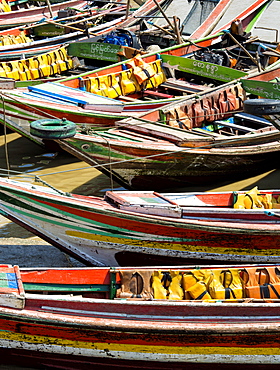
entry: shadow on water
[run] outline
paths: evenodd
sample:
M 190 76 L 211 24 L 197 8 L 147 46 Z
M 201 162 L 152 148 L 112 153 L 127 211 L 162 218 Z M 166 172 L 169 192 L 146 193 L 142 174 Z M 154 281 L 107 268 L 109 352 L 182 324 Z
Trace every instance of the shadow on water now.
M 12 134 L 7 135 L 7 147 L 5 143 L 4 135 L 0 136 L 0 176 L 8 176 L 7 168 L 10 168 L 10 177 L 14 176 L 19 172 L 31 177 L 37 174 L 43 180 L 58 189 L 70 192 L 76 192 L 80 194 L 93 195 L 102 194 L 102 189 L 111 189 L 111 180 L 105 175 L 66 152 L 48 152 L 43 148 L 12 132 Z M 118 184 L 113 183 L 114 188 L 119 187 Z
M 0 168 L 7 168 L 7 161 L 9 165 L 11 170 L 20 171 L 20 172 L 39 171 L 43 169 L 47 166 L 49 168 L 56 167 L 58 162 L 53 160 L 56 158 L 59 158 L 59 165 L 63 165 L 68 164 L 72 162 L 79 162 L 78 159 L 65 152 L 47 152 L 45 148 L 42 148 L 26 139 L 21 137 L 16 134 L 9 134 L 8 137 L 7 149 L 8 157 L 6 155 L 6 150 L 4 140 L 4 134 L 0 139 Z
M 12 132 L 12 134 L 7 135 L 7 142 L 8 162 L 11 170 L 22 172 L 32 175 L 38 175 L 45 180 L 58 189 L 80 194 L 102 196 L 106 190 L 119 190 L 124 188 L 116 182 L 112 181 L 109 177 L 105 175 L 69 154 L 65 152 L 48 152 L 43 148 Z M 261 189 L 265 189 L 278 188 L 280 169 L 275 169 L 247 178 L 224 181 L 218 182 L 213 184 L 205 182 L 201 185 L 190 185 L 175 189 L 166 189 L 165 191 L 171 192 L 178 191 L 182 192 L 187 191 L 220 191 L 248 189 L 256 185 Z M 4 134 L 0 138 L 0 175 L 7 174 L 1 170 L 7 168 L 6 152 L 4 142 Z

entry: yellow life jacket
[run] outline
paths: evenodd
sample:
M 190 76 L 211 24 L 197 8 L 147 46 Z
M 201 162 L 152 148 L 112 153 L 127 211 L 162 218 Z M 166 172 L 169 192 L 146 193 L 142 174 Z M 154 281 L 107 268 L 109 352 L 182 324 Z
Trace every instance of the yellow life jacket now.
M 98 94 L 99 90 L 99 81 L 97 77 L 88 77 L 90 78 L 86 78 L 85 81 L 86 91 L 90 92 L 91 93 Z
M 9 35 L 3 35 L 2 40 L 2 45 L 5 46 L 13 44 L 12 39 Z
M 27 65 L 27 60 L 23 60 L 25 59 L 18 61 L 19 79 L 22 81 L 27 80 L 31 80 L 32 78 L 31 72 L 28 66 Z
M 208 289 L 210 294 L 213 299 L 239 299 L 243 298 L 243 282 L 239 274 L 239 269 L 222 270 L 218 269 L 213 271 L 213 278 L 209 285 Z
M 56 75 L 54 74 L 60 73 L 59 65 L 58 64 L 56 60 L 56 54 L 54 52 L 51 52 L 47 53 L 48 64 L 50 65 L 50 74 L 52 75 Z
M 107 83 L 108 81 L 107 90 L 107 97 L 111 98 L 115 98 L 121 95 L 122 94 L 121 89 L 119 82 L 119 76 L 116 76 L 116 74 L 109 74 L 107 77 Z
M 18 80 L 20 79 L 19 75 L 18 64 L 16 61 L 11 61 L 9 62 L 1 62 L 2 66 L 6 73 L 6 75 L 8 78 L 12 78 L 16 80 Z
M 247 194 L 240 194 L 234 193 L 234 201 L 233 208 L 236 209 L 245 209 L 244 200 L 244 199 L 246 195 Z
M 9 4 L 6 0 L 1 0 L 0 7 L 0 11 L 5 12 L 11 12 L 11 8 Z
M 206 300 L 210 300 L 211 297 L 208 291 L 208 285 L 212 278 L 212 274 L 211 270 L 206 269 L 204 270 L 194 270 L 187 272 L 183 274 L 182 285 L 184 292 L 185 299 Z
M 3 67 L 2 63 L 0 63 L 0 77 L 7 77 L 5 69 Z
M 156 73 L 152 66 L 148 63 L 145 63 L 142 59 L 139 53 L 138 55 L 131 60 L 130 60 L 125 64 L 130 68 L 131 68 L 135 77 L 137 81 L 140 85 L 145 81 L 149 79 L 155 75 Z
M 151 63 L 152 68 L 154 69 L 155 73 L 150 79 L 146 81 L 146 85 L 145 88 L 148 89 L 154 88 L 157 87 L 166 81 L 166 76 L 164 72 L 163 71 L 161 64 L 161 60 L 159 59 L 157 59 L 157 60 Z
M 244 204 L 246 209 L 261 208 L 263 208 L 262 204 L 259 199 L 258 196 L 259 193 L 258 190 L 257 186 L 250 190 L 251 191 L 246 192 L 246 195 L 244 199 Z
M 136 92 L 141 90 L 141 88 L 134 75 L 133 74 L 132 69 L 128 69 L 121 72 L 120 77 L 120 85 L 121 91 L 124 96 L 135 93 Z
M 44 54 L 33 57 L 34 62 L 36 62 L 37 61 L 40 77 L 46 77 L 50 76 L 50 67 L 48 63 L 48 60 L 45 54 Z
M 182 285 L 184 292 L 184 299 L 188 300 L 192 299 L 192 298 L 189 292 L 189 289 L 197 283 L 197 280 L 194 275 L 190 272 L 187 272 L 183 274 L 182 279 Z
M 73 61 L 68 55 L 65 47 L 61 47 L 61 48 L 55 51 L 54 52 L 54 53 L 56 57 L 56 61 L 59 66 L 60 73 L 61 72 L 71 69 L 72 67 L 73 69 Z
M 36 79 L 40 77 L 39 70 L 39 64 L 38 60 L 34 60 L 33 58 L 29 58 L 28 61 L 28 65 L 31 77 L 31 79 Z
M 27 36 L 25 34 L 22 30 L 20 33 L 20 34 L 14 37 L 14 42 L 17 43 L 22 43 L 31 42 L 31 39 Z
M 98 84 L 98 90 L 97 94 L 103 96 L 107 97 L 108 81 L 108 77 L 107 75 L 97 76 Z
M 152 276 L 152 286 L 154 294 L 154 298 L 156 299 L 183 300 L 184 294 L 181 284 L 182 280 L 182 275 L 180 271 L 164 271 L 166 272 L 155 271 Z
M 153 295 L 154 299 L 166 299 L 167 295 L 167 291 L 162 284 L 163 274 L 159 271 L 154 271 L 152 275 L 152 283 Z
M 234 194 L 235 198 L 233 207 L 236 209 L 256 209 L 260 208 L 267 209 L 271 209 L 272 207 L 272 195 L 270 194 L 260 194 L 257 186 L 255 187 L 249 191 L 243 194 L 238 194 L 236 193 Z
M 169 294 L 168 295 L 168 299 L 171 300 L 182 300 L 184 296 L 184 292 L 181 285 L 182 279 L 182 274 L 178 271 L 170 271 L 171 282 L 170 283 L 168 289 Z

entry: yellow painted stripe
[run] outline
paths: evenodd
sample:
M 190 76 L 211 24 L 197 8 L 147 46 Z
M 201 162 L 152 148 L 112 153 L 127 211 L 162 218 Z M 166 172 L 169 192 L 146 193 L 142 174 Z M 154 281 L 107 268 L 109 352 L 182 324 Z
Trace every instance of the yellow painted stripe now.
M 189 346 L 187 347 L 165 346 L 137 345 L 121 343 L 106 343 L 75 341 L 43 336 L 35 336 L 23 334 L 0 331 L 0 338 L 3 339 L 36 344 L 43 344 L 63 346 L 98 350 L 102 351 L 106 350 L 124 352 L 133 352 L 165 354 L 176 354 L 180 355 L 195 354 L 200 354 L 207 355 L 211 354 L 232 355 L 280 355 L 280 348 L 258 348 L 252 345 L 252 348 L 238 347 L 231 347 L 230 345 L 226 347 L 193 347 Z
M 139 239 L 131 239 L 107 236 L 96 234 L 81 232 L 77 231 L 67 230 L 65 233 L 70 236 L 87 240 L 92 240 L 99 241 L 107 243 L 111 243 L 129 245 L 137 246 L 145 248 L 153 249 L 157 248 L 157 249 L 177 251 L 185 251 L 201 253 L 235 254 L 242 255 L 247 255 L 266 256 L 270 255 L 275 256 L 280 255 L 280 249 L 277 250 L 273 249 L 266 249 L 262 250 L 256 249 L 250 249 L 240 248 L 236 249 L 227 247 L 228 248 L 220 247 L 196 246 L 187 244 L 183 242 L 177 243 L 179 244 L 169 242 L 161 241 L 147 241 Z

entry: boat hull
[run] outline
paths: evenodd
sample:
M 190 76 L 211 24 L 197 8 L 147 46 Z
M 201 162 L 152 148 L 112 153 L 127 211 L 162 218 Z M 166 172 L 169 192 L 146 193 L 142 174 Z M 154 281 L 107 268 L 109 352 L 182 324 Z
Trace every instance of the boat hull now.
M 212 364 L 218 369 L 223 369 L 225 365 L 231 370 L 238 367 L 263 369 L 268 365 L 273 368 L 279 367 L 280 353 L 279 295 L 274 299 L 266 294 L 261 298 L 259 289 L 264 286 L 262 282 L 256 284 L 252 292 L 253 278 L 245 283 L 244 274 L 262 276 L 267 273 L 274 282 L 270 284 L 278 293 L 280 280 L 276 275 L 280 265 L 270 266 L 263 265 L 229 266 L 182 266 L 175 269 L 159 267 L 100 268 L 21 268 L 9 265 L 1 265 L 0 330 L 0 353 L 3 357 L 2 364 L 25 366 L 36 368 L 88 369 L 89 366 L 143 369 L 189 369 L 203 369 Z M 190 276 L 197 276 L 204 282 L 212 276 L 211 282 L 206 285 L 208 297 L 196 298 L 188 293 L 195 282 L 188 288 L 184 282 Z M 156 278 L 162 274 L 170 276 L 171 284 L 166 288 L 160 283 L 167 295 L 162 297 L 155 288 Z M 220 278 L 229 274 L 234 278 L 234 283 L 227 288 L 221 284 Z M 177 286 L 178 294 L 173 295 L 171 286 Z M 136 275 L 141 284 L 136 284 L 137 292 L 135 295 L 135 279 Z M 229 299 L 227 292 L 229 288 L 232 292 Z
M 279 366 L 279 356 L 270 356 L 264 355 L 258 356 L 250 355 L 238 356 L 235 354 L 240 348 L 232 346 L 219 351 L 216 346 L 211 355 L 198 354 L 189 356 L 189 358 L 183 361 L 169 360 L 171 361 L 155 360 L 149 360 L 147 354 L 141 354 L 145 360 L 139 359 L 135 360 L 131 360 L 119 358 L 110 352 L 111 343 L 107 344 L 108 351 L 103 351 L 108 354 L 101 357 L 70 354 L 56 353 L 55 346 L 47 351 L 42 351 L 37 348 L 33 350 L 29 349 L 24 350 L 20 348 L 20 345 L 11 345 L 12 348 L 0 348 L 0 353 L 3 358 L 2 364 L 21 366 L 36 368 L 61 368 L 69 370 L 80 370 L 87 369 L 91 366 L 97 366 L 101 369 L 107 369 L 111 367 L 119 369 L 127 368 L 138 369 L 189 369 L 190 365 L 193 370 L 207 370 L 210 364 L 215 365 L 215 369 L 219 370 L 223 370 L 225 366 L 230 370 L 235 370 L 241 367 L 247 370 L 251 369 L 264 370 L 268 367 L 276 370 Z M 279 347 L 273 347 L 273 352 L 279 354 Z M 255 340 L 255 336 L 250 338 L 246 337 L 251 342 Z M 225 336 L 224 340 L 231 340 L 234 338 Z M 225 356 L 214 352 L 227 352 Z M 245 352 L 253 352 L 254 348 L 252 345 L 251 349 Z M 267 339 L 269 335 L 264 335 L 262 340 Z M 202 352 L 207 352 L 209 348 L 204 348 Z M 205 358 L 206 361 L 202 363 L 200 358 Z M 266 348 L 261 351 L 267 353 Z M 170 357 L 176 358 L 176 354 Z M 277 339 L 271 337 L 270 335 L 270 339 Z M 183 338 L 187 341 L 189 338 Z M 159 354 L 158 358 L 162 357 Z M 70 352 L 76 352 L 75 350 Z
M 3 215 L 54 245 L 79 259 L 89 265 L 139 265 L 160 263 L 164 265 L 189 263 L 190 261 L 204 263 L 211 261 L 222 262 L 235 262 L 246 263 L 263 262 L 267 263 L 280 262 L 280 225 L 279 218 L 266 215 L 263 210 L 241 210 L 228 208 L 214 212 L 204 209 L 192 210 L 180 218 L 162 217 L 119 210 L 100 198 L 74 197 L 59 194 L 54 191 L 49 192 L 34 185 L 2 180 L 0 184 L 0 210 Z
M 162 190 L 178 188 L 192 184 L 213 183 L 219 181 L 230 181 L 258 174 L 273 169 L 277 166 L 280 149 L 279 141 L 274 141 L 268 144 L 247 146 L 204 149 L 186 148 L 179 147 L 166 141 L 160 145 L 159 140 L 156 144 L 141 142 L 136 143 L 125 140 L 110 140 L 110 146 L 105 140 L 95 136 L 88 136 L 76 134 L 74 138 L 59 140 L 57 142 L 61 148 L 94 167 L 109 176 L 113 176 L 114 180 L 128 189 L 141 190 Z

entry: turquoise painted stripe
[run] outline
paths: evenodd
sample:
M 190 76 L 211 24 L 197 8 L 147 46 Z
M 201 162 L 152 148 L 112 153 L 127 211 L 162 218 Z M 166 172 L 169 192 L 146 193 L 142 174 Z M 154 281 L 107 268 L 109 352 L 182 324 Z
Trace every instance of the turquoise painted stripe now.
M 150 239 L 143 239 L 144 235 L 146 237 L 150 234 L 153 239 L 155 236 L 155 234 L 151 234 L 120 228 L 95 221 L 86 219 L 79 216 L 60 211 L 56 208 L 48 205 L 43 205 L 43 206 L 50 211 L 70 216 L 75 220 L 85 222 L 94 226 L 108 229 L 119 232 L 117 234 L 113 233 L 99 230 L 97 229 L 93 230 L 85 227 L 70 225 L 66 223 L 55 221 L 49 221 L 44 217 L 32 215 L 25 211 L 17 210 L 17 213 L 25 216 L 31 218 L 57 225 L 66 228 L 66 227 L 73 230 L 86 232 L 90 234 L 97 233 L 98 235 L 116 237 L 126 239 L 133 239 L 138 240 L 140 239 L 146 241 Z M 161 236 L 157 243 L 161 241 L 164 242 L 189 242 L 200 241 L 200 239 L 191 239 Z M 42 206 L 42 204 L 38 202 L 29 200 L 30 199 L 22 195 L 19 197 L 26 201 L 34 204 L 38 203 Z M 15 211 L 14 206 L 5 206 L 13 212 Z M 59 217 L 52 214 L 49 216 L 58 218 Z M 37 215 L 39 214 L 36 211 L 37 207 L 33 206 Z M 134 232 L 137 235 L 133 235 Z

